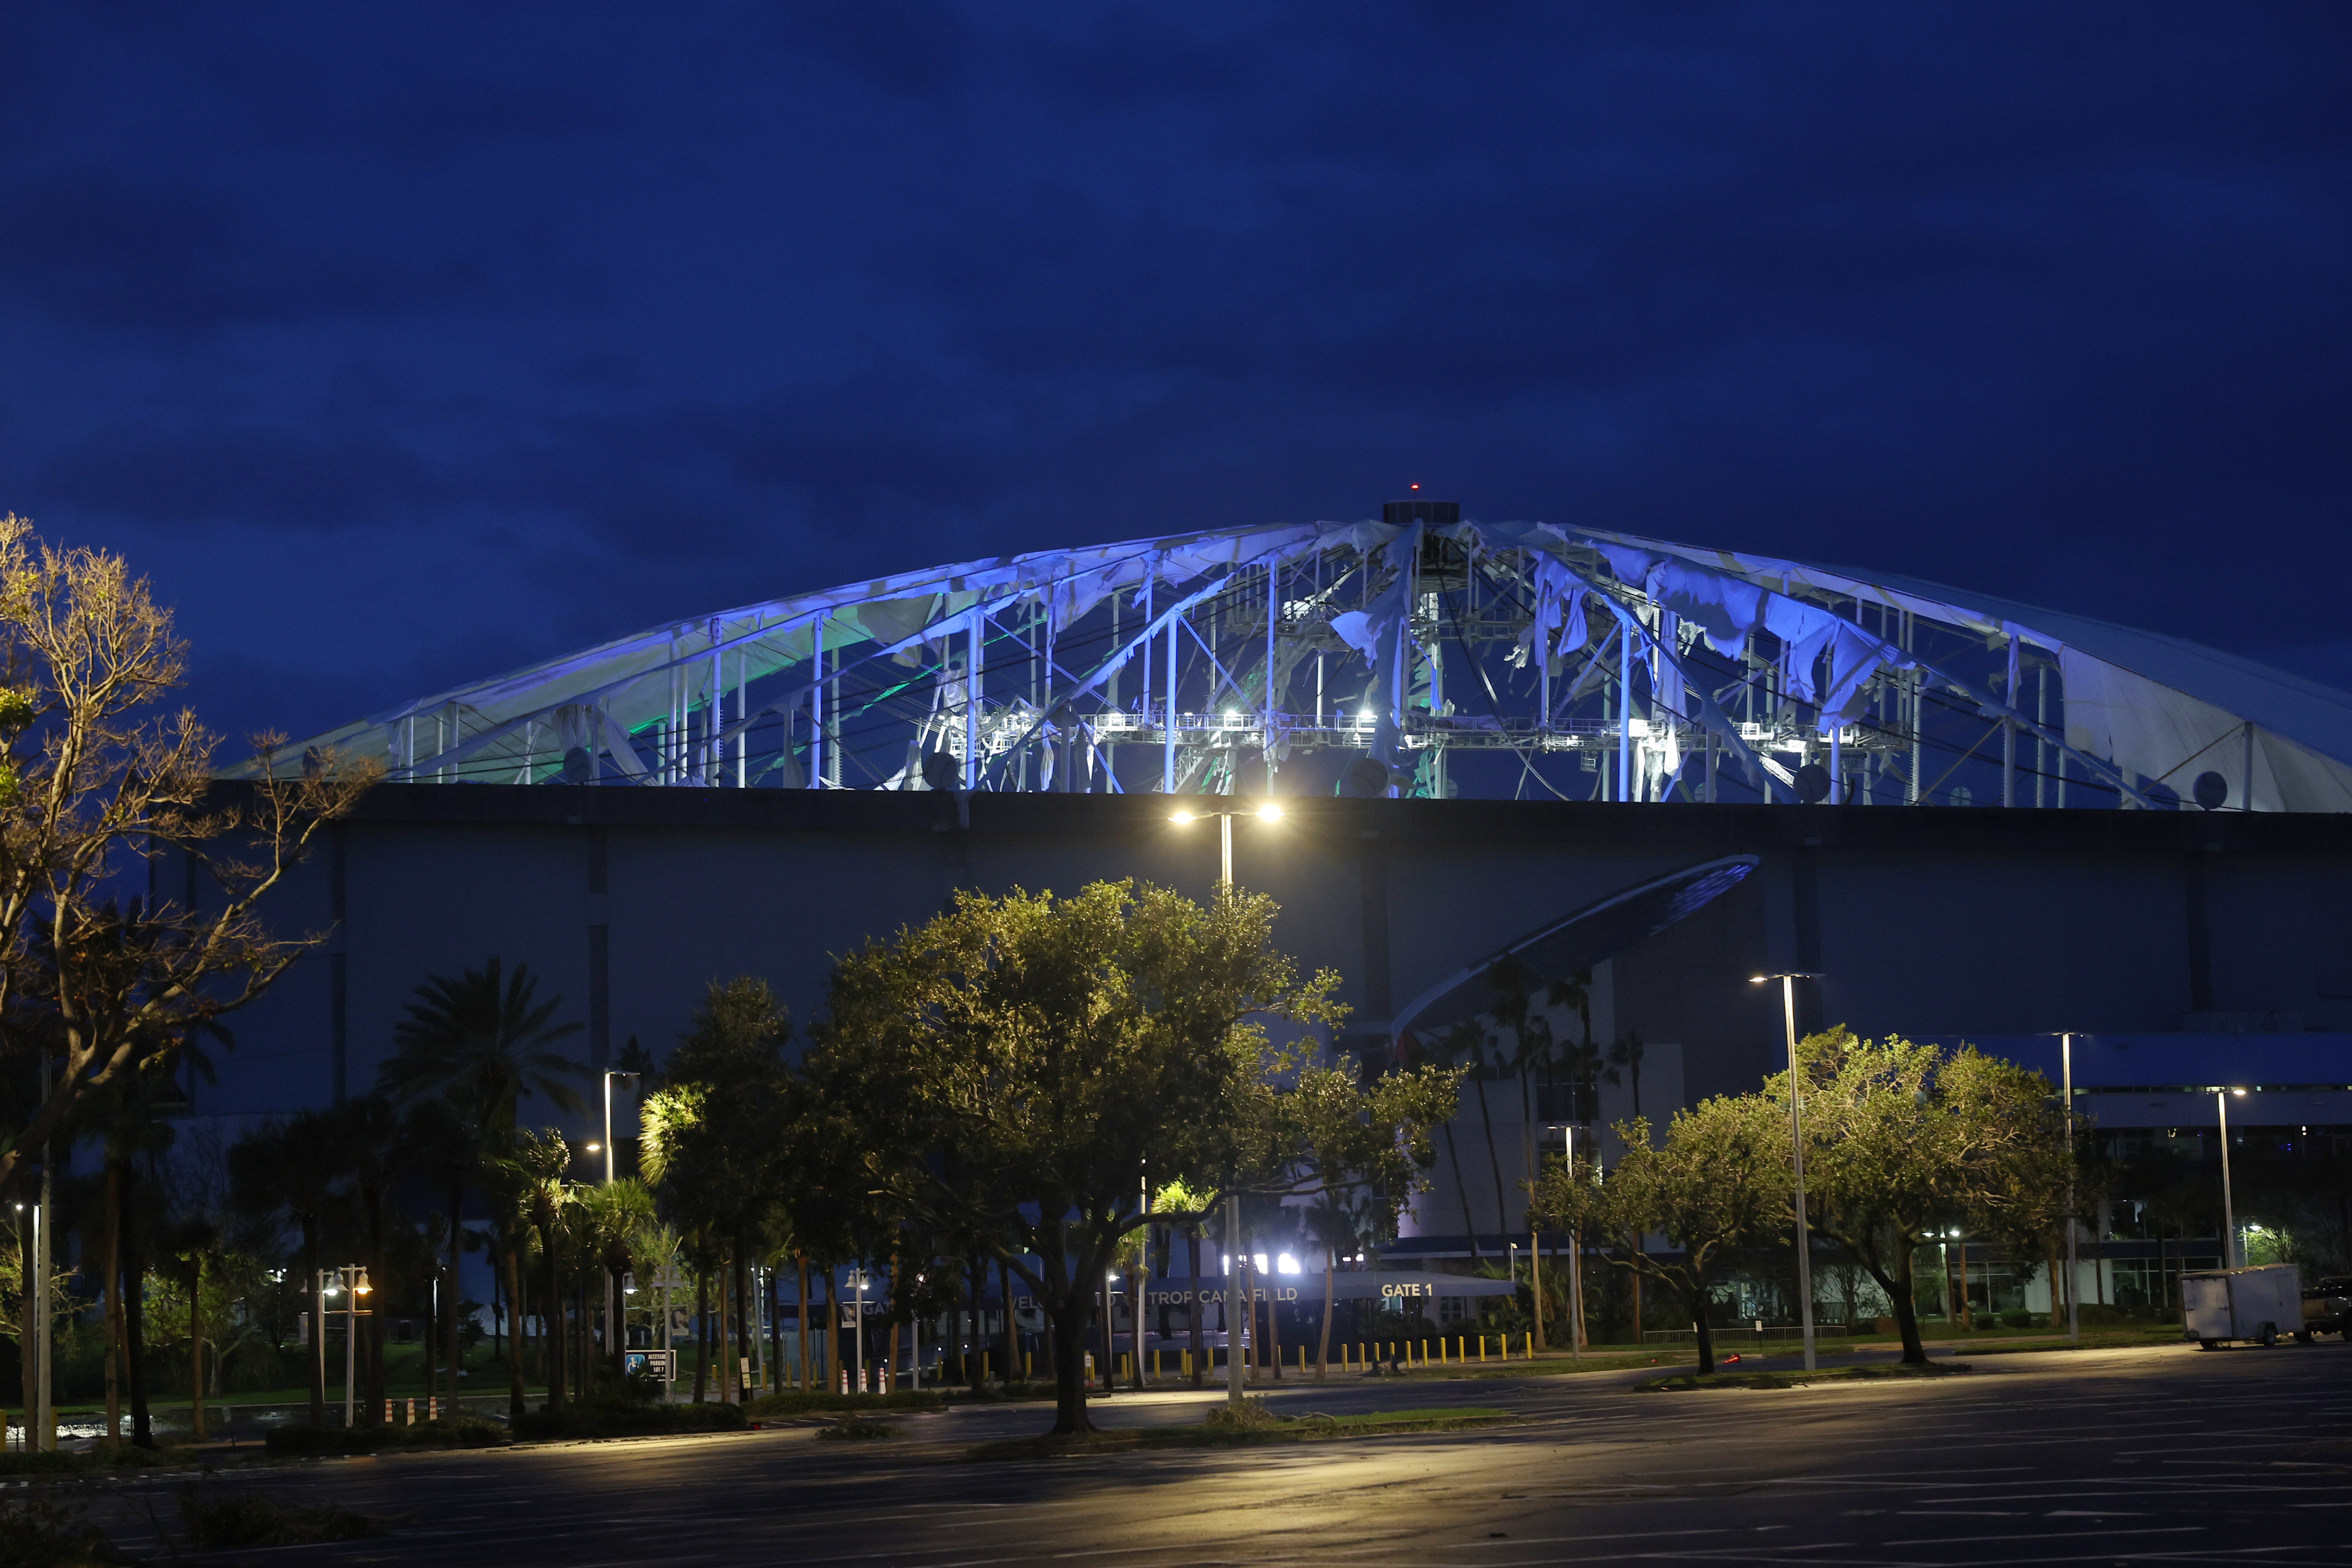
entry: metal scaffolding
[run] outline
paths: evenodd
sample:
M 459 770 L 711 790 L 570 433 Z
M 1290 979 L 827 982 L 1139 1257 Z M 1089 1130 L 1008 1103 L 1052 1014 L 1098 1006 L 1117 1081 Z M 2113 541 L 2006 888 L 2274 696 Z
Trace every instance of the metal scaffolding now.
M 2191 644 L 1926 584 L 1564 525 L 1464 521 L 1451 502 L 1393 503 L 1380 521 L 1251 527 L 966 563 L 726 610 L 405 704 L 290 749 L 378 758 L 394 782 L 426 784 L 1223 793 L 1309 789 L 1353 795 L 1739 802 L 2352 810 L 2352 697 Z

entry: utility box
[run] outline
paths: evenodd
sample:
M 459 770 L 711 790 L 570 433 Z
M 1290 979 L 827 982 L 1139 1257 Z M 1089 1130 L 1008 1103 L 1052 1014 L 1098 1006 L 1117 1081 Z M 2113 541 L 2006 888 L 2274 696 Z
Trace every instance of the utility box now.
M 2294 1265 L 2281 1264 L 2229 1269 L 2187 1271 L 2180 1275 L 2186 1338 L 2196 1340 L 2207 1350 L 2227 1340 L 2269 1344 L 2283 1336 L 2300 1332 L 2304 1324 L 2299 1270 Z

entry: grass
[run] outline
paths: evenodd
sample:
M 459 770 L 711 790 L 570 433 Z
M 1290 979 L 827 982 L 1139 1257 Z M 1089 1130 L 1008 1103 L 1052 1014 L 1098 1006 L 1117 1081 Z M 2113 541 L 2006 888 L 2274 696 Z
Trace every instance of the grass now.
M 1327 1441 L 1410 1433 L 1472 1428 L 1515 1423 L 1518 1418 L 1507 1412 L 1485 1406 L 1417 1408 L 1345 1416 L 1309 1414 L 1297 1416 L 1273 1415 L 1239 1424 L 1103 1430 L 1079 1436 L 1045 1436 L 980 1445 L 967 1451 L 966 1458 L 975 1461 L 1055 1458 L 1157 1449 L 1244 1447 L 1285 1443 Z
M 1822 1369 L 1809 1373 L 1801 1370 L 1701 1373 L 1685 1372 L 1649 1380 L 1637 1385 L 1637 1392 L 1659 1392 L 1736 1388 L 1764 1389 L 1799 1387 L 1836 1381 L 1933 1378 L 1969 1373 L 1972 1369 L 1968 1363 L 1932 1363 L 1922 1365 L 1886 1363 Z

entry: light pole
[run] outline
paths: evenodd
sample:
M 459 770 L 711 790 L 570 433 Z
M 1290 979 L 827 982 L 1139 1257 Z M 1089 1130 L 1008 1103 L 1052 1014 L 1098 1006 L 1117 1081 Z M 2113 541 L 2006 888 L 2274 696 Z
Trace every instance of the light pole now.
M 346 1349 L 344 1427 L 349 1430 L 355 1424 L 356 1318 L 373 1313 L 360 1307 L 359 1299 L 373 1292 L 364 1265 L 325 1268 L 318 1271 L 315 1294 L 318 1307 L 316 1352 L 321 1384 L 324 1381 L 326 1318 L 331 1310 L 340 1310 L 346 1318 Z M 329 1298 L 342 1296 L 345 1303 L 341 1309 L 329 1309 L 325 1304 Z
M 642 1075 L 634 1071 L 606 1070 L 602 1075 L 604 1186 L 609 1187 L 614 1180 L 615 1171 L 612 1116 L 612 1088 L 614 1078 L 638 1079 Z M 607 1268 L 599 1271 L 604 1275 L 604 1319 L 605 1352 L 609 1357 L 625 1351 L 625 1333 L 618 1330 L 620 1302 L 615 1294 L 615 1279 Z
M 1775 978 L 1780 981 L 1790 1076 L 1797 1264 L 1804 1369 L 1809 1373 L 1817 1369 L 1810 1269 L 1810 1238 L 1803 1176 L 1801 1084 L 1794 1019 L 1793 984 L 1796 979 L 1819 979 L 1818 973 L 1793 972 L 1753 976 L 1751 983 L 1763 984 Z
M 1178 810 L 1169 819 L 1177 826 L 1186 826 L 1201 816 L 1212 816 L 1219 819 L 1221 835 L 1221 886 L 1233 886 L 1233 819 L 1238 816 L 1251 816 L 1268 822 L 1278 821 L 1284 814 L 1280 805 L 1270 798 L 1254 809 L 1235 806 Z
M 2066 1213 L 2066 1238 L 2068 1326 L 2070 1342 L 2079 1342 L 2079 1287 L 2077 1248 L 2078 1222 L 2075 1215 L 2075 1136 L 2072 1112 L 2071 1033 L 2062 1033 L 2062 1067 L 2063 1102 L 2069 1161 Z
M 855 1293 L 856 1323 L 853 1341 L 855 1353 L 856 1392 L 865 1393 L 866 1378 L 864 1364 L 864 1294 L 866 1284 L 866 1273 L 860 1264 L 851 1269 L 851 1281 Z
M 2242 1097 L 2247 1091 L 2242 1088 L 2225 1089 L 2216 1087 L 2214 1093 L 2220 1116 L 2221 1161 L 2224 1205 L 2224 1268 L 2231 1268 L 2244 1267 L 2242 1253 L 2235 1227 L 2229 1158 L 2229 1132 L 2227 1116 L 2227 1100 L 2230 1096 Z
M 1570 1245 L 1571 1305 L 1570 1319 L 1571 1361 L 1580 1362 L 1580 1350 L 1583 1334 L 1580 1282 L 1580 1227 L 1572 1226 L 1570 1237 Z M 1573 1123 L 1563 1128 L 1568 1179 L 1573 1184 L 1577 1179 L 1573 1159 Z M 1636 1345 L 1640 1342 L 1639 1328 L 1636 1324 Z

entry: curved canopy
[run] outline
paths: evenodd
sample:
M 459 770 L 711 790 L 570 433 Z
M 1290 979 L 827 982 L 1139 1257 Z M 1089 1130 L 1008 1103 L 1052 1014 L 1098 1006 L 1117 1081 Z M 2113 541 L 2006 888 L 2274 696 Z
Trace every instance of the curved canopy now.
M 2352 696 L 2184 641 L 1918 581 L 1562 524 L 1465 522 L 1449 502 L 1391 504 L 1379 522 L 1268 524 L 963 563 L 726 609 L 398 705 L 292 749 L 376 758 L 400 783 L 1228 792 L 1238 789 L 1655 801 L 1831 799 L 1856 803 L 2352 811 Z

